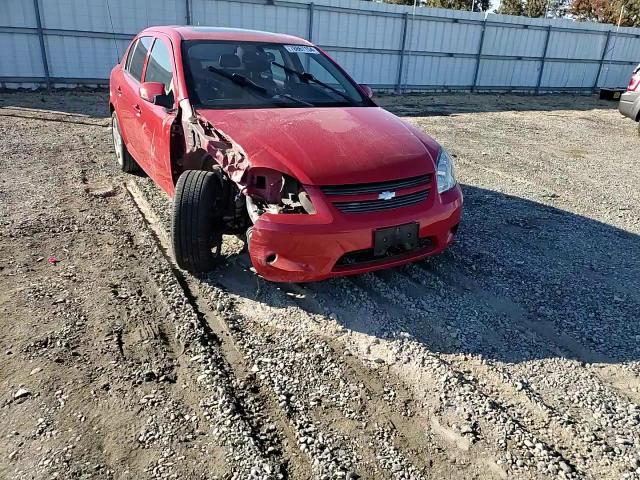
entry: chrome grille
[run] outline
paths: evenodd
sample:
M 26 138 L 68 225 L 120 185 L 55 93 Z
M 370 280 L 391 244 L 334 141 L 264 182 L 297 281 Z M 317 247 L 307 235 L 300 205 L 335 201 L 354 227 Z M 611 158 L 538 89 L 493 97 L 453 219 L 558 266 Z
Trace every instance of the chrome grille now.
M 380 211 L 409 206 L 424 201 L 428 198 L 429 191 L 428 189 L 401 196 L 397 196 L 389 200 L 367 200 L 357 201 L 335 202 L 332 204 L 339 210 L 346 213 L 354 213 Z
M 429 184 L 432 176 L 428 174 L 406 179 L 388 181 L 362 184 L 327 186 L 320 187 L 322 192 L 326 195 L 330 196 L 368 194 L 373 193 L 379 193 L 385 191 L 394 191 L 402 189 L 416 187 L 422 185 Z

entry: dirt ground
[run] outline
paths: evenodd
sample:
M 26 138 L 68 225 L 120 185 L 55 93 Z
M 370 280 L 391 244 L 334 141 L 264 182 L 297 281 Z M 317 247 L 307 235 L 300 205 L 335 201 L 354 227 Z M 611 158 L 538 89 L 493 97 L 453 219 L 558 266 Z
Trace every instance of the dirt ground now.
M 118 174 L 111 145 L 106 92 L 0 93 L 0 479 L 213 479 L 217 478 L 344 479 L 451 479 L 640 478 L 640 143 L 635 124 L 619 115 L 614 105 L 591 97 L 460 95 L 381 97 L 379 103 L 425 130 L 455 155 L 457 175 L 465 194 L 465 213 L 457 242 L 444 255 L 384 272 L 303 285 L 273 285 L 254 276 L 238 239 L 225 239 L 226 265 L 199 279 L 174 269 L 166 239 L 171 203 L 146 177 Z

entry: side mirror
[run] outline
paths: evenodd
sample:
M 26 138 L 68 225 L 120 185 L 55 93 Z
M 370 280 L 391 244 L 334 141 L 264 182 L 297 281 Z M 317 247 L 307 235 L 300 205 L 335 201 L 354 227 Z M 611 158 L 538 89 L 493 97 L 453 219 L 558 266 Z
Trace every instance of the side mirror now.
M 363 91 L 367 97 L 371 99 L 374 95 L 374 93 L 370 86 L 369 86 L 365 84 L 360 84 L 360 86 Z
M 145 101 L 167 108 L 173 108 L 173 95 L 165 93 L 165 88 L 163 84 L 159 82 L 143 82 L 139 88 L 139 96 Z

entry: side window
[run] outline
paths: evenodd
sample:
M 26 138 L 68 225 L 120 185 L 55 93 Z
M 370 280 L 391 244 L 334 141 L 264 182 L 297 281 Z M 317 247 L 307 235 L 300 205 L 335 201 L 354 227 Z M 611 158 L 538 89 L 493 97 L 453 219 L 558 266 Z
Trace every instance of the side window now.
M 148 62 L 144 82 L 158 82 L 164 84 L 165 88 L 165 91 L 169 91 L 171 87 L 172 75 L 172 59 L 170 51 L 164 42 L 159 39 L 155 39 Z
M 128 59 L 127 69 L 133 78 L 140 81 L 145 59 L 153 39 L 152 37 L 143 37 L 138 40 L 135 46 L 130 60 Z
M 127 57 L 125 63 L 124 69 L 128 71 L 129 69 L 130 64 L 133 57 L 133 54 L 137 45 L 137 40 L 132 43 L 132 44 L 127 53 Z

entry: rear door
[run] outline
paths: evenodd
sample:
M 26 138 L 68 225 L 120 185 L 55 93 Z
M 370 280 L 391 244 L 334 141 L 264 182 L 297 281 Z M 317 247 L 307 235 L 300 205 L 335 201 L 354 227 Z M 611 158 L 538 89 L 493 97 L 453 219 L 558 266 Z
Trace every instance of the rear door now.
M 145 146 L 143 162 L 150 167 L 147 172 L 161 188 L 171 195 L 173 194 L 172 169 L 170 159 L 170 150 L 171 128 L 176 117 L 174 86 L 174 78 L 175 66 L 171 40 L 163 35 L 158 35 L 154 40 L 148 59 L 144 75 L 144 82 L 155 82 L 164 84 L 165 94 L 169 96 L 173 104 L 168 108 L 140 99 L 139 106 L 140 143 Z
M 121 128 L 128 151 L 145 171 L 149 173 L 149 166 L 145 160 L 145 145 L 142 141 L 140 122 L 140 105 L 143 101 L 139 95 L 139 89 L 148 53 L 153 41 L 153 37 L 145 36 L 138 39 L 132 47 L 126 62 L 122 79 L 122 84 L 117 86 L 119 97 L 118 103 Z

